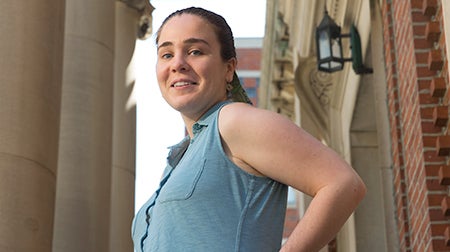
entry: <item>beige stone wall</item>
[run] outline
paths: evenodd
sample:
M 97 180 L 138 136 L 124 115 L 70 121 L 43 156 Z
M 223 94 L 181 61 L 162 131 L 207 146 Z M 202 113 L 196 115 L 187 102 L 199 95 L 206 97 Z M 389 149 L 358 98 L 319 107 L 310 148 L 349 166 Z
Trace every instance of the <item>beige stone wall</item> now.
M 28 1 L 0 1 L 0 88 L 0 251 L 133 251 L 130 233 L 131 223 L 134 213 L 134 187 L 136 104 L 132 97 L 134 79 L 132 59 L 136 37 L 147 38 L 151 30 L 151 5 L 146 0 L 123 0 L 119 1 L 101 0 L 49 0 L 45 2 L 32 0 Z
M 443 28 L 445 34 L 450 34 L 450 2 L 446 1 L 441 1 L 442 7 L 442 16 L 444 23 L 445 24 Z M 450 39 L 446 39 L 445 41 L 446 45 L 446 51 L 447 55 L 450 55 Z M 450 67 L 450 66 L 446 66 L 450 68 Z M 450 69 L 448 70 L 450 73 Z
M 64 23 L 64 1 L 50 0 L 44 6 L 41 1 L 34 0 L 30 1 L 0 1 L 0 33 L 2 38 L 0 42 L 0 251 L 51 251 L 54 205 L 56 182 L 60 109 L 60 93 L 61 87 Z

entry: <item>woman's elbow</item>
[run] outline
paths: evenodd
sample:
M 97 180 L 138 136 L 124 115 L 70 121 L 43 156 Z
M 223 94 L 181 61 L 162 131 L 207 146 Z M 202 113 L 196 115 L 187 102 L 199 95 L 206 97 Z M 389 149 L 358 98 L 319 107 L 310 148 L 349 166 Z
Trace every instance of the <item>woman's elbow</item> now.
M 355 200 L 357 204 L 365 197 L 367 190 L 367 188 L 365 184 L 361 178 L 355 173 L 352 179 L 351 185 L 352 195 L 354 195 L 354 200 Z

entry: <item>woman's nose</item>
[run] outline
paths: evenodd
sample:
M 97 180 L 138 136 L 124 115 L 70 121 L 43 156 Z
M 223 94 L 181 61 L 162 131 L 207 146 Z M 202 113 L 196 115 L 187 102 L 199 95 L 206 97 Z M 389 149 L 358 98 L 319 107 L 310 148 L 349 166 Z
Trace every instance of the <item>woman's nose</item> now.
M 172 60 L 172 64 L 171 68 L 172 72 L 185 71 L 189 69 L 188 63 L 187 63 L 185 58 L 183 56 L 179 55 L 180 56 L 174 56 Z

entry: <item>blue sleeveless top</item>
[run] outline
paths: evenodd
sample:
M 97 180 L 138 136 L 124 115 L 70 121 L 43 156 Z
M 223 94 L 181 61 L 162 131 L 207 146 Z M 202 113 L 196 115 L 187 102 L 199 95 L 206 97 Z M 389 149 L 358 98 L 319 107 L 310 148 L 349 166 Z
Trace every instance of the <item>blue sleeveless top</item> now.
M 134 218 L 132 228 L 132 235 L 136 252 L 146 252 L 155 251 L 162 252 L 193 251 L 197 252 L 210 251 L 217 252 L 247 251 L 252 252 L 279 251 L 281 244 L 287 197 L 287 186 L 269 178 L 252 175 L 241 169 L 231 161 L 223 150 L 218 127 L 218 115 L 220 110 L 227 102 L 215 104 L 193 127 L 193 139 L 186 138 L 177 145 L 171 147 L 168 158 L 168 163 L 158 189 L 142 207 Z

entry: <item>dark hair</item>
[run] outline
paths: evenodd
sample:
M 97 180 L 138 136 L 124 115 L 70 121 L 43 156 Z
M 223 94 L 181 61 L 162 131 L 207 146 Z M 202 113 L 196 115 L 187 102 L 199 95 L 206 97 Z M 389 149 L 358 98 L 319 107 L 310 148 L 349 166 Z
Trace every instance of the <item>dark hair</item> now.
M 223 17 L 211 11 L 202 8 L 196 7 L 191 7 L 179 10 L 178 10 L 169 15 L 162 23 L 156 34 L 156 43 L 158 43 L 161 31 L 164 26 L 168 20 L 175 16 L 179 16 L 183 14 L 188 14 L 195 15 L 207 21 L 213 25 L 216 34 L 219 42 L 221 46 L 221 56 L 224 60 L 228 60 L 236 57 L 236 52 L 235 48 L 233 35 L 231 29 Z

